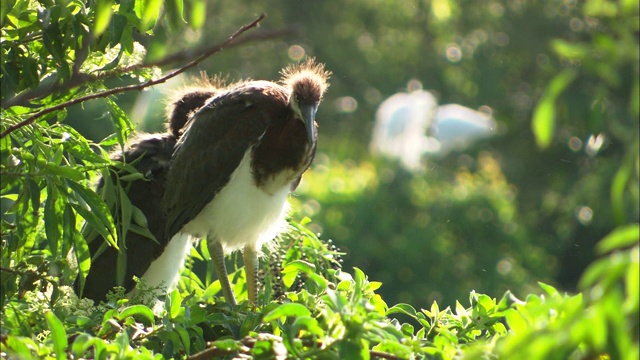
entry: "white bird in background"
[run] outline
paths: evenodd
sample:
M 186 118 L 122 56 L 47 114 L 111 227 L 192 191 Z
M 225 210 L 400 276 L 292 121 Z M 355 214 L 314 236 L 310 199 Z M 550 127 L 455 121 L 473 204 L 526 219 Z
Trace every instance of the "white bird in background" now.
M 371 152 L 375 155 L 380 155 L 400 160 L 401 164 L 408 170 L 416 171 L 422 168 L 421 160 L 423 155 L 438 156 L 444 156 L 454 150 L 462 150 L 475 141 L 484 138 L 494 136 L 496 129 L 496 122 L 486 113 L 478 111 L 456 104 L 449 104 L 438 106 L 436 98 L 431 92 L 422 90 L 420 84 L 415 91 L 398 93 L 393 95 L 381 103 L 378 109 L 370 147 Z M 415 84 L 409 87 L 416 88 Z

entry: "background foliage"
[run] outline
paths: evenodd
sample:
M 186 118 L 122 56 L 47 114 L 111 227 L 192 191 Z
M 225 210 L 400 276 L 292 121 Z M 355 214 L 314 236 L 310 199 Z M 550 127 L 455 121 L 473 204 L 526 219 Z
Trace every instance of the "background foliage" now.
M 168 357 L 193 355 L 230 356 L 234 355 L 345 358 L 378 356 L 451 358 L 455 355 L 545 358 L 638 358 L 639 81 L 638 76 L 638 4 L 634 1 L 447 1 L 246 1 L 242 5 L 218 1 L 49 1 L 3 1 L 2 6 L 2 136 L 0 143 L 2 170 L 2 353 L 24 357 Z M 92 191 L 93 180 L 113 166 L 106 151 L 122 145 L 133 130 L 161 131 L 164 111 L 157 104 L 163 90 L 151 90 L 101 98 L 54 111 L 15 131 L 4 132 L 41 110 L 105 90 L 158 78 L 161 70 L 153 64 L 176 52 L 189 59 L 190 50 L 220 40 L 264 11 L 263 31 L 292 27 L 299 35 L 272 39 L 217 54 L 201 64 L 200 69 L 242 78 L 276 79 L 281 66 L 305 55 L 317 56 L 333 73 L 331 87 L 317 117 L 321 127 L 320 153 L 293 202 L 302 225 L 295 224 L 272 258 L 280 258 L 265 275 L 264 302 L 258 310 L 216 302 L 217 281 L 195 274 L 208 253 L 198 248 L 182 278 L 180 290 L 166 298 L 163 312 L 155 315 L 147 305 L 115 294 L 110 303 L 95 308 L 74 297 L 68 288 L 78 270 L 70 268 L 66 253 L 75 246 L 79 269 L 89 267 L 83 225 L 101 233 L 116 246 L 132 215 L 123 197 L 113 200 L 123 211 L 111 214 L 107 203 Z M 426 173 L 407 173 L 392 161 L 371 158 L 366 152 L 376 105 L 414 80 L 438 94 L 440 103 L 456 102 L 471 107 L 488 106 L 499 123 L 499 135 L 470 150 L 427 161 Z M 331 239 L 344 251 L 344 271 L 335 248 L 319 241 L 314 232 Z M 233 273 L 238 293 L 243 289 L 243 269 Z

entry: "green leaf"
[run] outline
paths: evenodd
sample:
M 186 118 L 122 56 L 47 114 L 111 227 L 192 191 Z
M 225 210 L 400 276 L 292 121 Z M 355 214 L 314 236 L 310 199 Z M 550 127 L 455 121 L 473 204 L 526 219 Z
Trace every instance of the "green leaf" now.
M 630 252 L 633 259 L 631 266 L 629 266 L 625 275 L 625 283 L 627 296 L 623 305 L 626 313 L 638 313 L 640 302 L 640 274 L 639 257 L 638 252 L 640 251 L 637 246 Z
M 415 308 L 408 304 L 400 303 L 399 303 L 390 308 L 386 313 L 387 316 L 396 313 L 402 313 L 410 316 L 415 318 L 417 313 L 415 309 Z
M 133 131 L 133 126 L 128 118 L 122 109 L 110 99 L 106 99 L 107 104 L 110 112 L 113 124 L 116 130 L 116 135 L 119 143 L 121 147 L 124 147 L 126 140 L 131 132 Z
M 552 299 L 556 299 L 560 297 L 560 295 L 557 289 L 556 289 L 552 286 L 544 283 L 542 282 L 538 282 L 538 284 Z
M 81 181 L 85 179 L 85 175 L 80 171 L 72 167 L 65 165 L 57 165 L 53 163 L 47 163 L 46 168 L 46 172 L 50 174 L 59 176 L 71 179 L 77 181 Z
M 640 224 L 633 224 L 616 228 L 596 245 L 596 252 L 601 255 L 637 244 L 640 239 Z
M 101 198 L 95 192 L 76 182 L 70 179 L 66 181 L 68 186 L 73 192 L 76 199 L 81 200 L 89 206 L 92 215 L 87 214 L 87 211 L 80 210 L 81 206 L 74 207 L 77 212 L 84 218 L 104 237 L 113 245 L 117 247 L 114 236 L 115 232 L 116 233 L 113 219 L 107 206 Z M 97 225 L 95 222 L 96 218 L 99 222 Z
M 117 316 L 117 319 L 121 321 L 129 317 L 141 318 L 147 321 L 146 325 L 150 325 L 154 323 L 154 315 L 152 310 L 146 306 L 142 305 L 133 305 L 123 309 Z
M 145 32 L 152 27 L 156 20 L 162 6 L 162 0 L 144 0 L 135 2 L 141 4 L 141 9 L 136 9 L 141 15 L 141 26 L 140 31 Z
M 95 8 L 95 17 L 93 29 L 93 35 L 96 37 L 100 36 L 106 30 L 109 25 L 113 12 L 112 5 L 113 7 L 113 0 L 97 0 Z
M 164 2 L 166 9 L 166 14 L 172 27 L 176 29 L 180 28 L 185 22 L 183 15 L 183 10 L 184 6 L 182 0 L 168 0 Z
M 53 347 L 55 355 L 58 360 L 63 360 L 67 358 L 65 351 L 68 343 L 66 332 L 62 322 L 50 311 L 44 314 L 50 331 L 50 335 L 53 342 Z
M 300 304 L 294 303 L 287 303 L 279 306 L 264 316 L 263 321 L 266 322 L 270 322 L 283 317 L 299 317 L 310 316 L 311 312 L 304 306 Z
M 178 334 L 185 352 L 189 354 L 190 348 L 190 340 L 189 333 L 182 326 L 178 325 L 174 326 L 174 331 Z
M 556 39 L 551 41 L 551 45 L 553 49 L 559 56 L 572 60 L 576 60 L 583 59 L 589 55 L 589 46 L 584 43 L 570 43 L 564 40 Z
M 619 226 L 626 222 L 627 216 L 625 205 L 625 195 L 628 183 L 632 176 L 638 160 L 637 151 L 629 151 L 625 157 L 621 165 L 618 169 L 613 179 L 610 192 L 613 217 L 615 221 Z M 632 148 L 638 148 L 637 139 L 634 147 Z
M 191 3 L 190 24 L 191 28 L 195 30 L 195 29 L 199 29 L 203 26 L 206 19 L 206 0 L 193 0 Z
M 236 351 L 241 349 L 242 345 L 232 339 L 225 339 L 224 340 L 220 340 L 214 341 L 211 346 L 225 351 Z
M 73 355 L 78 358 L 82 358 L 86 351 L 92 346 L 92 342 L 93 338 L 89 334 L 85 333 L 80 333 L 76 338 L 71 346 L 71 350 Z
M 122 37 L 126 27 L 129 26 L 128 20 L 126 16 L 119 14 L 114 14 L 111 22 L 109 28 L 109 32 L 111 36 L 110 39 L 110 46 L 114 47 L 122 42 Z M 122 52 L 118 54 L 118 58 L 121 56 Z
M 293 284 L 299 272 L 302 272 L 307 274 L 311 274 L 315 273 L 315 265 L 303 260 L 294 260 L 286 265 L 282 271 L 282 280 L 284 284 L 289 289 Z
M 120 225 L 121 233 L 120 233 L 123 239 L 126 238 L 128 232 L 131 224 L 132 216 L 132 208 L 133 206 L 127 195 L 126 191 L 122 188 L 119 182 L 118 183 L 117 189 L 119 197 L 119 203 L 121 215 L 119 225 Z
M 45 228 L 49 249 L 54 256 L 57 254 L 59 241 L 60 241 L 62 233 L 62 214 L 63 208 L 59 205 L 63 204 L 58 199 L 59 196 L 55 186 L 50 181 L 47 189 L 48 195 L 45 204 L 44 214 Z
M 292 333 L 296 334 L 303 330 L 320 338 L 324 336 L 324 331 L 315 318 L 308 316 L 303 316 L 296 318 L 292 326 Z
M 34 181 L 31 177 L 27 177 L 26 182 L 27 187 L 29 192 L 31 203 L 31 209 L 34 213 L 38 211 L 41 203 L 40 198 L 41 193 L 40 189 L 39 184 Z
M 181 301 L 182 299 L 178 290 L 176 289 L 171 292 L 170 297 L 170 301 L 169 316 L 171 319 L 175 319 L 180 315 L 182 307 L 181 306 Z
M 559 74 L 551 81 L 537 106 L 534 111 L 532 123 L 532 128 L 538 148 L 545 149 L 550 145 L 555 131 L 556 99 L 575 78 L 576 74 L 575 70 L 569 69 Z
M 528 326 L 527 320 L 524 317 L 521 312 L 515 309 L 508 309 L 505 313 L 506 320 L 508 324 L 510 329 L 516 334 L 523 334 L 527 332 Z

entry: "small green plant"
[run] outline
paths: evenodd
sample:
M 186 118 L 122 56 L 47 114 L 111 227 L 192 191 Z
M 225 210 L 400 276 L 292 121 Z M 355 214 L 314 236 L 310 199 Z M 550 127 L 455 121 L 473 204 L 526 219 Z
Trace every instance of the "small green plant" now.
M 521 301 L 508 291 L 500 300 L 471 291 L 467 305 L 457 302 L 455 308 L 442 308 L 435 302 L 427 309 L 417 309 L 408 304 L 387 305 L 376 291 L 383 284 L 368 280 L 362 270 L 344 271 L 335 260 L 337 252 L 300 225 L 295 222 L 274 251 L 283 254 L 281 276 L 274 271 L 265 275 L 262 293 L 263 304 L 258 308 L 249 308 L 246 301 L 235 307 L 211 297 L 205 301 L 198 294 L 206 293 L 207 287 L 192 284 L 188 292 L 183 286 L 166 297 L 161 307 L 134 303 L 121 293 L 112 294 L 109 301 L 98 306 L 77 298 L 69 287 L 61 287 L 57 299 L 39 290 L 26 291 L 22 298 L 12 299 L 2 311 L 3 351 L 10 356 L 25 358 L 149 358 L 225 358 L 230 356 L 351 359 L 379 357 L 394 358 L 476 358 L 480 357 L 554 359 L 605 357 L 619 359 L 633 359 L 638 357 L 638 225 L 622 228 L 609 235 L 598 245 L 603 257 L 589 268 L 582 279 L 582 294 L 561 294 L 554 287 L 540 283 L 541 293 L 528 295 Z M 282 287 L 278 292 L 271 285 L 279 281 Z M 316 252 L 292 250 L 297 247 Z M 186 269 L 183 280 L 188 280 Z M 241 279 L 236 285 L 242 287 Z

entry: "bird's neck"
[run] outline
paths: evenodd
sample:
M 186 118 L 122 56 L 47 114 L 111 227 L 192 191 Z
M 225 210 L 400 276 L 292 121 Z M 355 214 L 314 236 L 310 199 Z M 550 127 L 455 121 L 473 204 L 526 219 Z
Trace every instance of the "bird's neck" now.
M 253 151 L 252 168 L 257 186 L 270 193 L 284 186 L 288 186 L 299 178 L 304 171 L 309 167 L 315 155 L 316 147 L 315 139 L 311 144 L 308 140 L 304 123 L 291 114 L 283 121 L 273 124 L 265 134 L 261 142 Z

